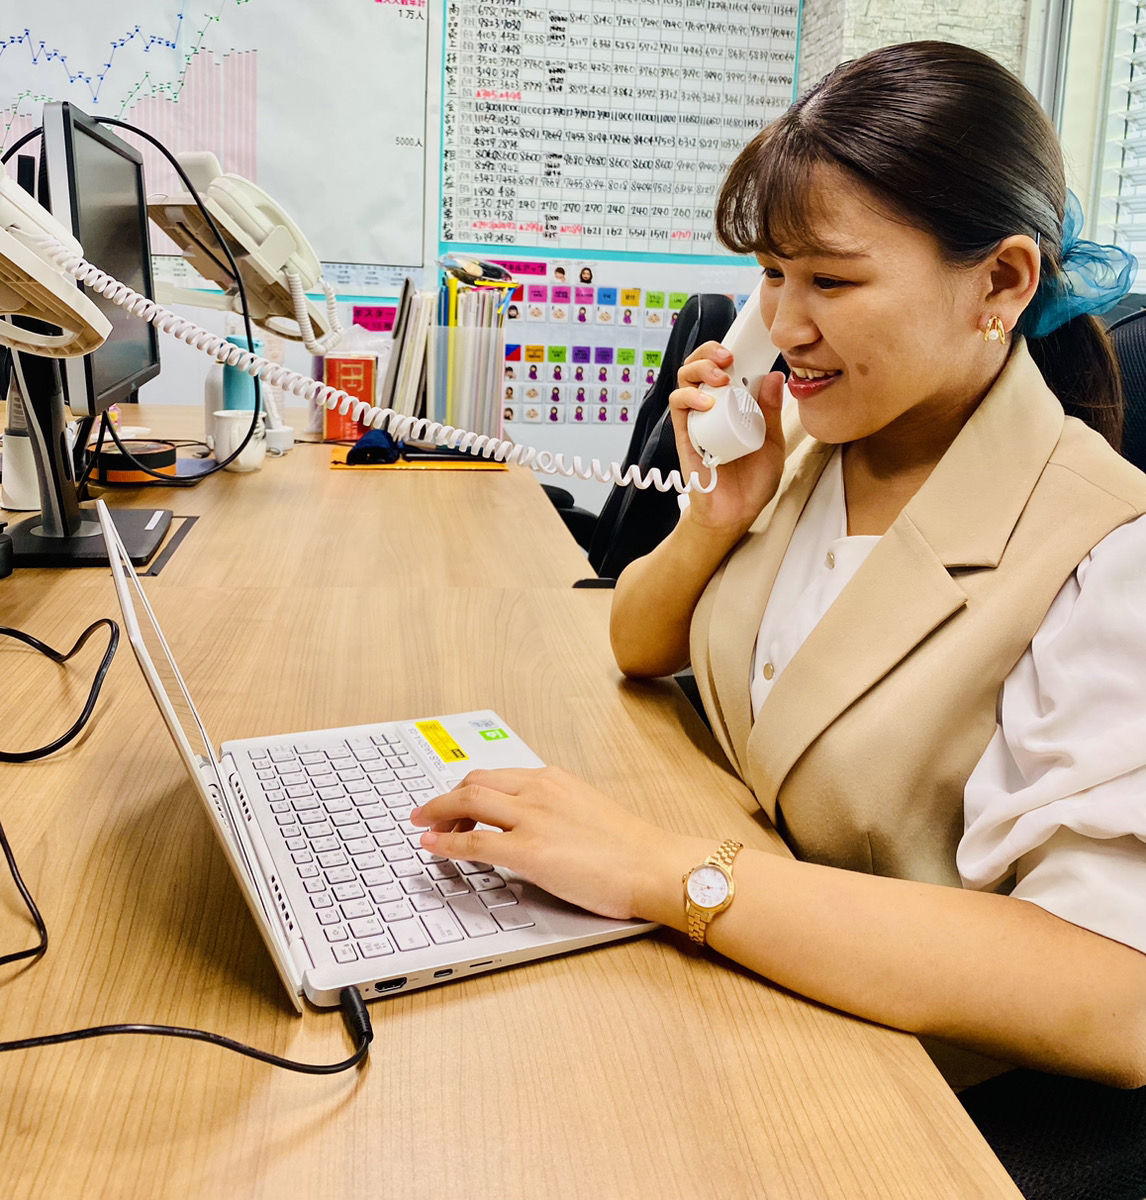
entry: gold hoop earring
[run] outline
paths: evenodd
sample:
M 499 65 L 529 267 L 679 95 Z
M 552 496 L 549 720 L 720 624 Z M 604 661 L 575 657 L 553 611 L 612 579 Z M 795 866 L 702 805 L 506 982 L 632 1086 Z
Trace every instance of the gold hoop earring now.
M 983 334 L 984 341 L 998 341 L 1005 346 L 1007 338 L 1006 330 L 1000 317 L 994 315 L 989 318 Z

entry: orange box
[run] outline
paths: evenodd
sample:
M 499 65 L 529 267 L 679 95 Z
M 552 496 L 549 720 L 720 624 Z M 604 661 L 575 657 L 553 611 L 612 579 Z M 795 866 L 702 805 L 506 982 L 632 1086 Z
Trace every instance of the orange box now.
M 370 405 L 375 404 L 377 369 L 377 358 L 372 355 L 331 355 L 324 359 L 323 380 L 327 385 L 341 390 Z M 355 421 L 350 413 L 344 415 L 336 409 L 323 408 L 323 438 L 327 441 L 356 441 L 367 432 L 368 426 L 359 421 Z

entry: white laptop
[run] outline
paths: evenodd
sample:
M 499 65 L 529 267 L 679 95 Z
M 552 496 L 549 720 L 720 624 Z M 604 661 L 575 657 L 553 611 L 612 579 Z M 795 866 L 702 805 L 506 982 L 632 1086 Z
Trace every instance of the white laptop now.
M 450 862 L 420 848 L 418 830 L 408 822 L 411 807 L 452 786 L 471 769 L 544 765 L 495 712 L 487 711 L 225 742 L 217 757 L 103 501 L 97 508 L 129 641 L 295 1007 L 301 1012 L 303 994 L 318 1006 L 337 1006 L 340 990 L 353 985 L 369 1000 L 643 933 L 655 927 L 647 922 L 605 919 L 566 904 L 508 872 L 485 863 Z

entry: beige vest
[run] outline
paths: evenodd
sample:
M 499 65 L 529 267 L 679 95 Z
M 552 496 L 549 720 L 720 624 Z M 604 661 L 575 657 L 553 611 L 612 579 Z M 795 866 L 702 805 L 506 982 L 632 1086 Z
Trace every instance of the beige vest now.
M 797 432 L 778 493 L 707 586 L 691 621 L 691 657 L 699 689 L 717 737 L 733 765 L 800 859 L 883 875 L 960 886 L 954 855 L 963 830 L 963 787 L 993 735 L 1001 684 L 1030 643 L 1059 589 L 1094 545 L 1116 527 L 1146 511 L 1146 476 L 1119 457 L 1099 435 L 1074 418 L 1067 419 L 1020 340 L 1000 377 L 929 477 L 814 629 L 775 684 L 752 724 L 749 687 L 753 648 L 768 597 L 798 518 L 833 449 Z

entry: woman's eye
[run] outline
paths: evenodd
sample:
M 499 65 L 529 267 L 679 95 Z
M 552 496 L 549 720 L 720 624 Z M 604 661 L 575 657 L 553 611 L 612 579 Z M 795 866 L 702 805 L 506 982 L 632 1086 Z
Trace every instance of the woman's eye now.
M 764 278 L 771 281 L 782 280 L 783 276 L 782 272 L 777 268 L 769 267 L 764 267 L 763 272 Z
M 827 277 L 817 276 L 814 280 L 815 286 L 821 290 L 830 290 L 849 286 L 850 282 L 844 280 Z

